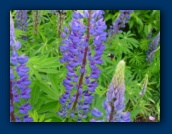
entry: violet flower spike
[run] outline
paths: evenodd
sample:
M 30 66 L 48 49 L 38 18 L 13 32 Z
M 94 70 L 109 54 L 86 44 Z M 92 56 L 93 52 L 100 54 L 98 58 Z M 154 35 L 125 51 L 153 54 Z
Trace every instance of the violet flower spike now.
M 27 21 L 27 14 L 28 10 L 16 10 L 16 14 L 17 28 L 23 31 L 27 31 L 28 22 Z M 27 36 L 23 36 L 22 39 L 27 40 Z
M 108 39 L 113 36 L 117 34 L 118 33 L 122 32 L 122 30 L 120 29 L 125 28 L 125 26 L 128 22 L 130 19 L 130 14 L 134 11 L 132 10 L 120 10 L 120 14 L 116 20 L 110 28 L 110 30 L 108 32 Z
M 62 109 L 57 113 L 63 117 L 69 115 L 71 115 L 74 118 L 77 114 L 78 121 L 81 121 L 82 119 L 87 117 L 87 114 L 90 110 L 90 104 L 92 103 L 93 95 L 92 95 L 95 91 L 95 89 L 98 85 L 96 80 L 99 76 L 101 72 L 96 65 L 102 64 L 103 62 L 101 59 L 105 47 L 103 43 L 106 39 L 106 32 L 104 32 L 106 29 L 106 25 L 103 19 L 103 11 L 99 10 L 84 10 L 84 13 L 78 12 L 73 12 L 73 18 L 70 24 L 70 31 L 65 26 L 64 31 L 61 35 L 63 39 L 60 49 L 64 56 L 59 60 L 63 63 L 67 63 L 66 69 L 68 70 L 66 78 L 63 83 L 66 89 L 66 91 L 59 100 L 62 105 Z M 95 55 L 91 54 L 89 43 L 90 37 L 93 37 L 93 44 L 95 48 Z M 92 70 L 91 74 L 87 74 L 86 66 L 90 66 L 91 70 Z M 82 19 L 87 18 L 87 26 L 84 25 Z M 81 111 L 80 113 L 74 114 L 77 109 Z M 75 90 L 75 94 L 72 94 L 71 90 Z M 69 108 L 72 108 L 72 113 L 70 114 Z M 79 72 L 74 71 L 79 68 Z M 66 95 L 66 93 L 69 94 L 70 95 Z
M 29 68 L 26 67 L 26 62 L 27 64 L 28 58 L 24 54 L 19 56 L 17 52 L 17 50 L 21 47 L 21 43 L 20 42 L 15 40 L 14 29 L 14 23 L 11 14 L 10 15 L 10 50 L 13 52 L 10 52 L 11 56 L 10 57 L 10 64 L 11 62 L 10 71 L 10 121 L 15 122 L 22 122 L 31 121 L 33 120 L 29 117 L 28 112 L 31 108 L 31 106 L 28 101 L 28 100 L 30 97 L 30 95 L 31 89 L 28 87 L 31 82 L 30 81 L 28 78 L 28 74 Z M 26 104 L 22 104 L 24 105 L 19 108 L 19 112 L 24 115 L 19 117 L 16 114 L 15 116 L 14 110 L 15 108 L 13 104 L 16 103 L 20 102 L 20 98 L 22 98 L 26 100 Z M 17 76 L 14 76 L 14 72 L 16 72 Z
M 127 112 L 123 112 L 125 108 L 124 97 L 125 88 L 124 79 L 125 63 L 123 60 L 119 62 L 116 69 L 115 74 L 110 84 L 109 89 L 107 92 L 107 97 L 103 104 L 104 107 L 106 111 L 106 119 L 110 122 L 129 122 L 131 121 L 130 116 L 131 115 Z
M 125 87 L 124 80 L 125 63 L 122 59 L 118 64 L 116 69 L 115 72 L 114 76 L 109 86 L 109 88 L 106 94 L 106 98 L 103 103 L 103 106 L 106 112 L 106 118 L 103 120 L 106 122 L 129 122 L 131 121 L 130 114 L 129 112 L 124 112 L 125 107 L 124 98 Z M 91 114 L 97 118 L 98 116 L 98 118 L 102 116 L 102 114 L 98 109 L 94 108 Z M 93 119 L 89 121 L 92 122 L 99 122 L 94 119 Z
M 158 49 L 158 45 L 160 41 L 160 32 L 156 35 L 155 39 L 154 37 L 152 41 L 149 45 L 149 47 L 147 51 L 146 52 L 147 57 L 146 60 L 149 64 L 151 64 L 154 58 L 154 54 Z

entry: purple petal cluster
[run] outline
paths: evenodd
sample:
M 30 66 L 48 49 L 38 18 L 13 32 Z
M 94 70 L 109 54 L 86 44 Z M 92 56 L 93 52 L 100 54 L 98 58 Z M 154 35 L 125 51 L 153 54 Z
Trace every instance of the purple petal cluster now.
M 16 10 L 16 18 L 17 28 L 23 31 L 27 31 L 28 22 L 27 21 L 27 14 L 28 10 Z M 27 40 L 27 37 L 25 36 L 23 36 L 22 39 Z
M 104 32 L 106 29 L 106 25 L 103 19 L 103 11 L 99 10 L 84 10 L 83 13 L 79 12 L 74 12 L 72 20 L 70 24 L 70 30 L 65 26 L 64 31 L 61 35 L 63 39 L 60 49 L 64 56 L 59 60 L 63 63 L 66 63 L 66 67 L 68 71 L 66 78 L 63 83 L 66 89 L 65 93 L 61 96 L 60 101 L 62 105 L 62 110 L 57 113 L 63 117 L 65 117 L 68 115 L 72 117 L 77 116 L 79 120 L 88 116 L 86 116 L 90 109 L 90 105 L 94 97 L 92 94 L 95 92 L 95 89 L 98 85 L 96 80 L 101 72 L 97 65 L 104 63 L 101 59 L 102 54 L 105 48 L 103 43 L 106 39 L 106 32 Z M 93 54 L 90 49 L 90 44 L 88 43 L 92 40 L 95 53 Z M 83 23 L 83 19 L 88 20 L 86 25 Z M 68 110 L 72 108 L 72 111 Z M 77 109 L 77 115 L 76 111 Z
M 124 97 L 125 88 L 124 77 L 125 66 L 125 62 L 123 60 L 119 62 L 116 69 L 115 74 L 109 86 L 109 90 L 107 92 L 107 97 L 103 104 L 103 106 L 106 111 L 106 119 L 110 122 L 129 122 L 131 121 L 130 117 L 130 113 L 128 112 L 123 112 L 125 108 Z
M 12 18 L 10 14 L 10 36 L 12 35 L 12 37 L 10 37 L 10 44 L 11 49 L 10 64 L 10 83 L 12 83 L 12 91 L 9 92 L 13 95 L 12 96 L 10 99 L 10 113 L 15 111 L 14 110 L 13 103 L 21 102 L 20 101 L 21 99 L 25 99 L 26 104 L 23 104 L 25 105 L 19 107 L 19 113 L 23 114 L 23 117 L 15 117 L 17 122 L 17 118 L 20 118 L 21 121 L 25 121 L 30 120 L 32 119 L 28 116 L 28 112 L 31 108 L 31 106 L 28 102 L 29 97 L 30 99 L 30 94 L 31 90 L 29 87 L 30 81 L 28 78 L 28 74 L 29 68 L 26 67 L 26 64 L 28 60 L 28 57 L 27 57 L 23 54 L 19 56 L 17 52 L 17 51 L 21 46 L 21 43 L 17 41 L 15 41 L 15 36 L 13 32 L 14 32 L 14 23 Z M 17 75 L 15 77 L 14 73 L 15 71 Z M 12 42 L 14 43 L 11 44 L 11 42 Z M 18 45 L 19 43 L 20 45 Z M 14 41 L 11 41 L 12 40 Z M 27 117 L 29 118 L 26 118 Z
M 130 14 L 134 11 L 132 10 L 120 10 L 120 15 L 119 16 L 110 28 L 110 30 L 108 32 L 108 36 L 109 38 L 114 35 L 115 35 L 120 32 L 122 32 L 121 29 L 124 28 L 125 28 L 125 24 L 128 23 L 129 19 L 130 21 Z
M 154 37 L 152 41 L 149 45 L 149 47 L 147 51 L 146 52 L 147 57 L 146 60 L 149 64 L 152 63 L 152 62 L 154 58 L 154 54 L 156 51 L 158 47 L 158 45 L 160 41 L 160 32 L 156 35 L 155 39 Z
M 124 80 L 125 62 L 123 60 L 118 63 L 116 71 L 114 76 L 109 86 L 109 88 L 106 95 L 106 98 L 103 103 L 103 106 L 106 112 L 106 117 L 105 121 L 112 122 L 129 122 L 131 121 L 130 114 L 129 112 L 124 112 L 125 107 L 124 98 L 125 87 Z M 97 109 L 93 109 L 92 114 L 94 117 L 98 117 L 98 118 L 102 116 L 102 113 L 98 110 Z M 89 121 L 91 121 L 92 122 L 97 122 L 93 119 Z
M 102 116 L 104 114 L 97 109 L 95 108 L 92 110 L 92 114 L 93 116 L 98 118 Z

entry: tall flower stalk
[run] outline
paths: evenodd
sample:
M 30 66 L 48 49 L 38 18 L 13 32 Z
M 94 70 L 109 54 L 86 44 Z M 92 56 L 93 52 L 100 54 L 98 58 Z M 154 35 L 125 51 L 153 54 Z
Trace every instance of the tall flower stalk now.
M 108 38 L 109 38 L 117 34 L 118 33 L 119 33 L 123 31 L 120 29 L 125 28 L 125 26 L 128 22 L 130 19 L 130 14 L 134 11 L 132 10 L 120 10 L 120 14 L 116 20 L 110 28 L 108 32 Z
M 98 120 L 92 119 L 91 122 L 98 122 L 102 121 L 109 122 L 129 122 L 131 121 L 130 114 L 129 112 L 124 112 L 125 108 L 125 105 L 124 101 L 125 97 L 124 98 L 125 89 L 124 76 L 125 66 L 125 62 L 123 60 L 118 63 L 118 64 L 113 78 L 109 86 L 109 88 L 106 94 L 106 98 L 104 102 L 103 101 L 103 106 L 106 112 L 106 118 L 103 120 Z M 99 118 L 103 116 L 103 115 L 99 110 L 95 108 L 92 112 L 93 116 Z
M 27 14 L 28 10 L 16 10 L 16 18 L 17 28 L 23 31 L 27 31 L 28 22 L 27 21 Z M 27 40 L 27 36 L 22 36 L 22 39 Z
M 146 52 L 147 56 L 146 61 L 150 64 L 151 64 L 154 58 L 154 53 L 159 50 L 158 43 L 159 45 L 160 39 L 160 32 L 156 35 L 155 39 L 154 37 L 153 39 L 149 45 L 149 47 L 147 51 Z
M 32 16 L 33 20 L 34 32 L 35 36 L 38 32 L 38 27 L 40 22 L 41 12 L 40 10 L 33 10 L 33 18 Z
M 30 97 L 30 93 L 31 89 L 28 87 L 30 83 L 30 79 L 29 81 L 28 76 L 27 72 L 29 71 L 29 68 L 26 67 L 27 60 L 28 62 L 28 56 L 27 58 L 24 54 L 19 56 L 17 50 L 21 47 L 21 43 L 20 42 L 15 40 L 15 36 L 14 31 L 15 31 L 14 27 L 14 23 L 11 14 L 10 15 L 10 55 L 11 53 L 10 62 L 10 121 L 13 122 L 30 122 L 33 120 L 29 117 L 28 112 L 31 108 L 31 106 L 28 101 L 28 100 Z M 17 107 L 14 107 L 14 104 L 20 102 L 21 98 L 25 103 L 21 106 Z M 21 114 L 21 116 L 19 117 L 15 114 L 15 110 L 16 108 L 17 112 Z M 17 75 L 13 75 L 15 71 Z
M 65 14 L 66 10 L 50 10 L 50 13 L 52 13 L 56 15 L 57 17 L 57 30 L 58 38 L 60 38 L 62 32 L 62 28 L 65 17 Z
M 104 31 L 106 28 L 105 22 L 103 20 L 103 11 L 99 10 L 90 11 L 90 10 L 86 10 L 82 13 L 78 12 L 73 13 L 73 18 L 70 24 L 70 31 L 65 26 L 63 34 L 60 36 L 64 39 L 61 44 L 65 44 L 60 46 L 60 49 L 63 54 L 63 56 L 60 61 L 63 63 L 66 63 L 66 67 L 68 71 L 66 78 L 63 82 L 63 84 L 66 88 L 66 92 L 62 96 L 60 99 L 60 103 L 62 104 L 62 110 L 57 113 L 63 117 L 69 116 L 69 113 L 71 117 L 77 117 L 79 122 L 82 118 L 87 118 L 87 114 L 90 110 L 90 105 L 94 97 L 92 94 L 94 93 L 95 89 L 98 85 L 96 80 L 99 76 L 100 72 L 101 72 L 96 65 L 103 63 L 101 56 L 105 48 L 106 47 L 102 44 L 106 39 L 106 34 Z M 93 42 L 93 47 L 95 51 L 94 54 L 91 50 L 90 42 Z M 86 18 L 86 24 L 80 20 Z M 68 110 L 71 108 L 73 110 Z

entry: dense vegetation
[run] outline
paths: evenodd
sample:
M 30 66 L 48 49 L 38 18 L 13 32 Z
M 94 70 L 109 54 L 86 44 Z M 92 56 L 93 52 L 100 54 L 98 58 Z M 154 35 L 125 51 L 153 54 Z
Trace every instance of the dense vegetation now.
M 13 122 L 102 122 L 137 122 L 160 121 L 160 28 L 160 10 L 79 10 L 12 10 L 10 14 L 10 121 Z

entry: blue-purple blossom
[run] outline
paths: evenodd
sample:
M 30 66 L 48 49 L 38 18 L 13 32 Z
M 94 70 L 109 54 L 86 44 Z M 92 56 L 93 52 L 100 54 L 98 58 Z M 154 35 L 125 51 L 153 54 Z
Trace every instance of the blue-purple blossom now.
M 31 106 L 29 103 L 27 103 L 23 105 L 19 108 L 21 110 L 19 110 L 21 114 L 27 114 L 29 110 L 31 110 L 32 107 Z
M 92 110 L 92 114 L 93 116 L 98 118 L 102 116 L 104 114 L 97 109 L 95 108 Z
M 125 108 L 124 97 L 125 88 L 124 77 L 125 66 L 125 62 L 123 60 L 119 62 L 116 69 L 115 74 L 109 86 L 109 90 L 107 92 L 107 97 L 103 104 L 104 109 L 105 107 L 106 113 L 106 119 L 110 122 L 127 122 L 131 121 L 130 117 L 130 113 L 126 112 L 123 112 Z
M 28 10 L 16 10 L 16 18 L 17 24 L 17 28 L 24 31 L 27 31 L 27 24 L 28 26 L 27 19 L 27 14 Z
M 32 120 L 28 115 L 28 111 L 32 108 L 28 101 L 29 97 L 30 99 L 30 94 L 31 90 L 29 87 L 30 81 L 28 78 L 28 74 L 29 68 L 26 67 L 26 64 L 28 60 L 28 57 L 23 54 L 19 56 L 17 50 L 21 47 L 21 43 L 15 40 L 14 27 L 14 23 L 11 14 L 10 15 L 10 54 L 11 54 L 10 59 L 10 64 L 11 62 L 10 69 L 10 114 L 11 112 L 10 117 L 11 121 L 17 121 L 15 122 L 23 121 L 23 122 Z M 26 100 L 26 103 L 19 107 L 19 112 L 24 115 L 23 116 L 17 117 L 14 112 L 15 106 L 14 108 L 14 103 L 16 103 L 20 102 L 21 97 L 22 98 Z M 14 73 L 15 71 L 17 75 L 15 77 Z
M 16 10 L 16 18 L 17 28 L 23 31 L 27 31 L 28 22 L 27 21 L 27 14 L 28 10 Z M 25 40 L 27 40 L 27 37 L 25 36 L 21 37 Z
M 90 122 L 106 122 L 103 120 L 99 120 L 91 119 Z
M 160 32 L 156 35 L 155 39 L 154 37 L 153 39 L 149 45 L 149 47 L 147 51 L 146 52 L 147 57 L 146 60 L 149 64 L 152 63 L 152 62 L 154 58 L 154 53 L 157 51 L 158 45 L 160 41 Z
M 100 10 L 84 10 L 83 14 L 79 12 L 74 12 L 72 21 L 70 23 L 70 30 L 65 26 L 64 31 L 61 35 L 62 39 L 62 45 L 60 46 L 60 50 L 63 54 L 63 57 L 59 61 L 67 64 L 66 67 L 68 71 L 66 78 L 63 82 L 63 84 L 66 88 L 66 92 L 61 96 L 60 101 L 62 105 L 62 110 L 57 113 L 63 117 L 69 115 L 75 116 L 74 112 L 77 110 L 82 111 L 79 113 L 77 113 L 78 119 L 86 118 L 87 113 L 90 111 L 90 104 L 92 103 L 93 95 L 92 95 L 95 91 L 95 90 L 98 85 L 96 80 L 99 76 L 101 72 L 97 65 L 101 64 L 104 62 L 100 59 L 106 46 L 102 44 L 106 39 L 106 32 L 104 32 L 106 29 L 106 25 L 103 19 L 104 12 Z M 95 53 L 94 55 L 91 53 L 89 43 L 91 36 L 93 42 Z M 86 66 L 90 66 L 91 72 L 90 74 L 87 73 Z M 87 25 L 83 24 L 81 20 L 85 18 L 87 19 Z M 68 112 L 71 107 L 72 111 L 71 114 Z M 75 71 L 79 69 L 79 72 Z
M 106 115 L 104 120 L 108 122 L 129 122 L 131 121 L 130 114 L 129 112 L 124 112 L 125 108 L 124 97 L 125 88 L 124 79 L 125 63 L 123 60 L 119 62 L 116 69 L 115 74 L 109 86 L 109 88 L 106 94 L 106 98 L 103 103 L 103 106 L 106 112 Z M 102 115 L 102 113 L 98 110 L 94 108 L 92 112 L 93 116 L 97 117 L 101 117 Z M 97 122 L 97 121 L 93 119 L 89 121 L 92 122 Z
M 11 15 L 10 16 L 10 47 L 14 46 L 15 44 L 15 32 L 14 29 L 15 31 L 14 26 L 14 22 Z
M 126 27 L 125 26 L 128 22 L 130 19 L 130 14 L 134 11 L 132 10 L 120 10 L 120 14 L 113 24 L 110 28 L 108 32 L 108 38 L 110 38 L 112 36 L 117 34 L 118 33 L 122 32 L 122 29 Z

